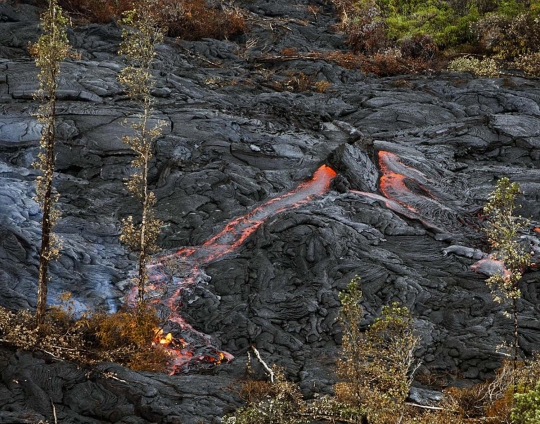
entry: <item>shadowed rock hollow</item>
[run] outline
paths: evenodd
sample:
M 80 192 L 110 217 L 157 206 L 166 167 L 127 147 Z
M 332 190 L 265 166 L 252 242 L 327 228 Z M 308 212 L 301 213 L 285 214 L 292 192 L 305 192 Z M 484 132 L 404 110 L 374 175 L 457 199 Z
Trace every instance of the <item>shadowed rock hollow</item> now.
M 236 359 L 200 375 L 197 364 L 183 369 L 192 373 L 170 376 L 133 372 L 109 363 L 88 371 L 37 355 L 0 351 L 0 422 L 27 423 L 52 418 L 53 403 L 61 423 L 179 423 L 218 422 L 218 417 L 240 404 L 236 393 L 226 388 L 243 375 L 247 349 L 254 344 L 268 363 L 282 364 L 306 394 L 330 391 L 335 377 L 332 372 L 340 340 L 338 294 L 356 274 L 361 277 L 366 326 L 377 316 L 383 304 L 397 300 L 411 309 L 423 341 L 417 355 L 424 361 L 420 373 L 434 377 L 480 379 L 488 377 L 502 359 L 494 349 L 511 335 L 511 322 L 502 315 L 503 307 L 493 302 L 482 275 L 470 269 L 486 249 L 477 214 L 500 176 L 519 182 L 525 193 L 520 214 L 532 217 L 534 228 L 540 219 L 540 83 L 524 78 L 474 79 L 467 75 L 446 74 L 375 79 L 322 60 L 263 63 L 260 58 L 292 46 L 301 51 L 342 49 L 342 37 L 329 29 L 334 19 L 323 1 L 318 15 L 308 12 L 308 1 L 238 2 L 250 11 L 250 33 L 231 41 L 187 42 L 171 39 L 159 46 L 155 70 L 156 117 L 168 122 L 164 135 L 157 143 L 150 181 L 157 197 L 157 214 L 165 223 L 159 244 L 177 261 L 177 275 L 168 276 L 164 293 L 184 284 L 174 305 L 181 305 L 180 315 L 196 330 L 209 336 L 213 348 L 231 353 Z M 83 59 L 64 64 L 60 91 L 56 181 L 63 217 L 55 229 L 64 241 L 61 259 L 52 264 L 51 301 L 62 291 L 71 291 L 80 308 L 118 309 L 129 291 L 128 278 L 135 264 L 118 240 L 120 219 L 138 210 L 122 184 L 133 156 L 120 139 L 127 129 L 121 123 L 137 112 L 115 80 L 123 62 L 117 55 L 120 29 L 112 25 L 77 27 L 69 37 Z M 27 41 L 37 39 L 37 10 L 30 6 L 0 3 L 0 305 L 15 308 L 35 308 L 40 211 L 33 199 L 36 173 L 30 166 L 36 156 L 40 127 L 31 114 L 38 108 L 31 95 L 37 89 L 36 68 L 26 52 Z M 308 181 L 323 163 L 339 173 L 328 188 L 307 200 L 267 214 L 240 244 L 209 260 L 203 246 L 233 221 Z M 522 298 L 519 302 L 520 342 L 524 356 L 540 348 L 539 274 L 530 270 L 521 281 Z M 299 73 L 331 84 L 325 93 L 289 91 Z M 197 275 L 186 285 L 193 263 L 176 252 L 185 247 L 198 249 Z M 528 238 L 539 263 L 539 233 L 531 229 Z M 193 336 L 193 350 L 203 352 L 209 347 Z

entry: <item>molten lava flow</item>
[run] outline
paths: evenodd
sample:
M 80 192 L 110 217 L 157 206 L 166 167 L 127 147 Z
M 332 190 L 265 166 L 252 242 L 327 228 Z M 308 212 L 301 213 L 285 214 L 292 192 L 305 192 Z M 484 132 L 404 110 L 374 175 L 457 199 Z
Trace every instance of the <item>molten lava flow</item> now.
M 387 198 L 396 200 L 408 209 L 415 213 L 419 212 L 413 206 L 406 204 L 402 201 L 397 200 L 401 197 L 407 197 L 411 191 L 405 183 L 407 178 L 417 180 L 425 180 L 425 176 L 420 172 L 401 163 L 398 156 L 389 152 L 379 151 L 379 162 L 380 168 L 383 174 L 380 179 L 380 190 Z M 429 193 L 426 189 L 424 193 Z
M 409 218 L 419 220 L 427 227 L 437 232 L 443 232 L 439 224 L 456 224 L 459 220 L 457 213 L 438 201 L 433 189 L 427 188 L 436 185 L 423 173 L 402 163 L 396 154 L 385 151 L 379 151 L 379 166 L 382 173 L 379 184 L 379 188 L 383 196 L 372 193 L 353 191 L 352 192 L 377 200 L 383 201 L 389 209 Z
M 200 268 L 236 250 L 268 218 L 286 210 L 296 208 L 306 203 L 316 196 L 321 195 L 329 190 L 331 180 L 336 176 L 336 172 L 324 164 L 315 173 L 312 179 L 300 185 L 289 193 L 269 200 L 257 207 L 246 215 L 232 220 L 217 234 L 198 247 L 183 248 L 172 254 L 156 258 L 148 265 L 149 281 L 147 298 L 162 309 L 162 314 L 168 316 L 165 330 L 158 331 L 154 343 L 169 351 L 174 358 L 171 365 L 171 374 L 188 370 L 192 366 L 216 365 L 233 359 L 232 355 L 213 347 L 219 343 L 210 336 L 197 331 L 181 317 L 178 310 L 181 306 L 181 294 L 185 288 L 198 282 L 204 282 L 206 276 Z M 135 303 L 137 293 L 134 286 L 127 300 Z
M 235 219 L 230 222 L 217 234 L 208 240 L 201 246 L 196 248 L 192 247 L 180 249 L 175 254 L 158 258 L 159 263 L 164 260 L 186 258 L 196 259 L 199 265 L 204 265 L 214 261 L 235 250 L 269 217 L 288 209 L 293 209 L 309 201 L 315 196 L 323 194 L 328 191 L 331 180 L 336 176 L 336 171 L 323 164 L 315 173 L 312 179 L 299 185 L 296 189 L 282 196 L 270 199 L 246 215 Z

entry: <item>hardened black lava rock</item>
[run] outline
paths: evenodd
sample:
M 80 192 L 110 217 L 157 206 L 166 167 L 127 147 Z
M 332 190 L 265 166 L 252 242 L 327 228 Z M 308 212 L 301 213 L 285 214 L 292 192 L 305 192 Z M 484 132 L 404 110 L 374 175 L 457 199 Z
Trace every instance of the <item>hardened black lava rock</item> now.
M 332 31 L 333 11 L 323 2 L 315 15 L 307 1 L 240 1 L 250 12 L 250 32 L 234 41 L 206 40 L 193 42 L 169 39 L 159 46 L 155 68 L 155 117 L 167 123 L 150 168 L 151 186 L 157 197 L 157 216 L 165 222 L 159 242 L 170 253 L 186 246 L 200 246 L 232 221 L 309 180 L 319 166 L 326 163 L 340 173 L 327 192 L 297 207 L 271 214 L 237 249 L 204 266 L 202 277 L 181 293 L 182 315 L 194 328 L 209 335 L 236 358 L 232 363 L 173 376 L 135 372 L 111 363 L 85 369 L 35 353 L 14 352 L 4 347 L 0 353 L 0 422 L 26 423 L 57 419 L 63 423 L 212 423 L 241 404 L 234 388 L 253 344 L 268 364 L 281 364 L 306 395 L 331 392 L 341 335 L 336 319 L 340 306 L 338 294 L 356 274 L 360 276 L 365 314 L 361 326 L 368 326 L 386 303 L 398 301 L 410 308 L 422 340 L 417 355 L 422 361 L 421 372 L 429 377 L 483 379 L 491 375 L 502 359 L 495 349 L 511 335 L 511 321 L 503 316 L 504 307 L 494 302 L 481 274 L 473 272 L 474 249 L 488 253 L 477 215 L 499 177 L 508 176 L 523 188 L 520 213 L 540 228 L 540 82 L 517 77 L 477 79 L 469 75 L 447 74 L 374 79 L 324 60 L 265 60 L 289 47 L 301 52 L 343 49 L 343 36 Z M 118 240 L 120 219 L 137 212 L 137 206 L 123 186 L 133 155 L 120 139 L 128 130 L 123 121 L 133 119 L 138 110 L 126 97 L 116 77 L 124 62 L 116 53 L 122 30 L 114 23 L 76 27 L 69 38 L 83 59 L 64 63 L 59 92 L 56 185 L 63 217 L 54 229 L 63 240 L 62 257 L 51 265 L 50 299 L 69 290 L 81 310 L 101 307 L 114 312 L 122 305 L 136 264 Z M 38 106 L 31 96 L 37 88 L 36 67 L 27 52 L 27 43 L 38 38 L 38 9 L 21 2 L 0 2 L 0 305 L 14 309 L 35 307 L 41 212 L 34 201 L 36 172 L 31 166 L 38 151 L 40 127 L 33 115 Z M 540 348 L 540 273 L 530 269 L 519 284 L 523 296 L 518 302 L 522 356 Z M 298 90 L 299 75 L 330 83 L 325 93 Z M 538 247 L 539 233 L 531 229 L 524 241 Z

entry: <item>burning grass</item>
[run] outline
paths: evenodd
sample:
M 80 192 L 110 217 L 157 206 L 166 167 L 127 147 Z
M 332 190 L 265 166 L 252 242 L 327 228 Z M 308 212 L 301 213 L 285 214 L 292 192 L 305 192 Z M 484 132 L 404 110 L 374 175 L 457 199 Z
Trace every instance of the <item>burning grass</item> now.
M 16 312 L 0 307 L 0 340 L 14 347 L 30 351 L 42 351 L 54 357 L 89 365 L 102 361 L 113 361 L 129 367 L 134 370 L 160 372 L 165 371 L 171 359 L 170 355 L 159 343 L 159 331 L 160 321 L 154 309 L 147 307 L 141 310 L 130 309 L 112 314 L 98 312 L 75 318 L 74 303 L 69 295 L 62 295 L 59 306 L 50 308 L 46 316 L 45 323 L 41 326 L 36 326 L 35 316 L 31 311 L 21 310 Z
M 160 333 L 160 321 L 155 310 L 147 306 L 143 306 L 136 309 L 129 309 L 112 314 L 96 313 L 85 319 L 97 340 L 97 345 L 100 355 L 103 359 L 123 364 L 135 370 L 142 370 L 160 372 L 166 370 L 170 357 L 157 340 Z

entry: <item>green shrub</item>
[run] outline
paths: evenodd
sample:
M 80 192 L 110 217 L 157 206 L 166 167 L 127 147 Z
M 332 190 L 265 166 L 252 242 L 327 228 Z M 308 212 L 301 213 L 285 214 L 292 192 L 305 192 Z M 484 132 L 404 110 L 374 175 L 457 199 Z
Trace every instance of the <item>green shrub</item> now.
M 417 4 L 413 9 L 397 10 L 393 13 L 389 14 L 386 19 L 386 24 L 388 28 L 388 36 L 393 39 L 400 40 L 404 38 L 421 34 L 427 34 L 431 36 L 439 46 L 444 47 L 453 46 L 472 41 L 473 35 L 470 29 L 470 24 L 478 19 L 478 13 L 476 8 L 469 9 L 466 14 L 460 15 L 446 2 L 427 2 Z
M 496 61 L 490 58 L 479 59 L 472 57 L 461 57 L 451 61 L 447 68 L 449 71 L 456 72 L 469 72 L 479 76 L 490 77 L 497 77 L 499 74 L 499 72 Z
M 513 58 L 520 54 L 530 53 L 539 48 L 540 0 L 525 1 L 519 0 L 431 0 L 424 1 L 412 0 L 401 1 L 394 0 L 332 0 L 339 14 L 341 22 L 337 27 L 346 33 L 349 44 L 354 51 L 366 54 L 380 53 L 384 50 L 405 43 L 407 39 L 422 36 L 429 36 L 440 50 L 451 47 L 470 50 L 484 48 L 504 59 Z
M 502 59 L 509 60 L 524 54 L 528 54 L 540 51 L 540 19 L 531 13 L 525 13 L 517 16 L 509 16 L 501 14 L 490 14 L 480 19 L 474 26 L 475 31 L 481 45 L 490 52 L 495 54 Z
M 358 324 L 364 312 L 359 304 L 362 294 L 358 286 L 358 277 L 349 284 L 347 292 L 340 293 L 340 299 L 342 306 L 339 317 L 343 330 L 342 358 L 338 360 L 336 373 L 341 380 L 334 388 L 338 401 L 367 412 L 368 421 L 375 424 L 391 422 L 404 414 L 404 403 L 408 393 L 417 362 L 413 354 L 420 340 L 414 334 L 414 327 L 411 314 L 406 307 L 402 307 L 395 303 L 383 307 L 382 313 L 364 334 L 359 328 Z
M 540 424 L 540 382 L 534 388 L 524 393 L 516 393 L 514 396 L 514 406 L 512 410 L 511 415 L 514 424 Z
M 514 61 L 514 65 L 518 68 L 524 71 L 527 76 L 531 76 L 540 77 L 540 52 L 538 52 L 520 56 Z

